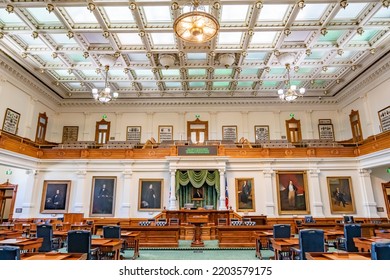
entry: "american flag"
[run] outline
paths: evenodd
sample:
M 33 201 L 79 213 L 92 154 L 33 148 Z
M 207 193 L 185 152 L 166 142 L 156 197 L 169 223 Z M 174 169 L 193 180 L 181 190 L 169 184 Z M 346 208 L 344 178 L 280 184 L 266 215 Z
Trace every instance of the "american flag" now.
M 229 201 L 228 190 L 227 178 L 225 178 L 225 205 L 228 210 Z

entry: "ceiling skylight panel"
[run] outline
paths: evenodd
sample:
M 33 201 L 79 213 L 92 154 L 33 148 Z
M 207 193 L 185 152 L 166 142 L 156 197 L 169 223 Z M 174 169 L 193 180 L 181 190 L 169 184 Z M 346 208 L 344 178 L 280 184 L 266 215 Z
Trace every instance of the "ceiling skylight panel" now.
M 207 58 L 207 54 L 205 53 L 187 53 L 187 56 L 188 60 L 206 60 Z
M 321 35 L 318 39 L 318 42 L 336 42 L 340 37 L 343 33 L 345 31 L 339 30 L 328 30 L 328 33 L 324 36 Z
M 188 75 L 191 76 L 204 76 L 202 77 L 206 76 L 206 69 L 188 69 Z
M 83 33 L 84 36 L 88 42 L 88 43 L 93 44 L 108 44 L 110 43 L 108 39 L 101 35 L 103 34 L 100 33 Z
M 128 75 L 126 73 L 125 74 L 123 70 L 111 69 L 110 67 L 109 74 L 110 76 L 115 77 L 128 77 Z
M 74 89 L 81 89 L 83 86 L 82 87 L 80 83 L 67 83 L 69 87 L 73 88 Z
M 135 21 L 131 12 L 130 9 L 125 8 L 121 7 L 104 7 L 104 10 L 108 17 L 110 23 L 135 23 Z
M 226 81 L 219 81 L 217 82 L 213 82 L 213 88 L 225 88 L 229 87 L 230 82 Z
M 169 88 L 179 88 L 181 87 L 181 83 L 179 82 L 165 82 L 166 87 Z
M 253 86 L 253 82 L 251 81 L 239 81 L 237 85 L 239 87 L 251 87 Z
M 137 33 L 117 33 L 118 38 L 122 46 L 123 45 L 143 45 L 141 38 Z
M 364 41 L 368 42 L 369 41 L 377 34 L 378 30 L 373 30 L 369 29 L 371 30 L 365 30 L 362 35 L 358 34 L 357 34 L 350 40 L 355 42 L 358 41 Z
M 382 7 L 381 9 L 377 11 L 373 17 L 372 16 L 371 20 L 375 19 L 376 20 L 390 20 L 390 9 L 388 8 Z
M 215 69 L 214 74 L 214 75 L 219 76 L 230 76 L 232 75 L 232 71 L 234 70 L 230 69 L 223 69 L 223 68 L 221 69 L 217 68 L 219 69 Z
M 254 44 L 258 44 L 263 45 L 272 44 L 274 40 L 277 33 L 278 32 L 270 31 L 261 31 L 259 32 L 255 32 L 255 33 L 252 38 L 251 43 Z
M 0 9 L 0 22 L 6 25 L 6 26 L 11 25 L 25 26 L 24 22 L 14 13 L 9 13 L 4 9 Z
M 174 45 L 175 43 L 175 41 L 173 33 L 150 33 L 154 45 Z
M 91 61 L 89 57 L 87 58 L 83 58 L 85 57 L 81 54 L 76 54 L 72 53 L 74 54 L 68 54 L 69 58 L 74 62 L 79 63 L 85 62 L 89 62 Z
M 45 45 L 43 41 L 42 40 L 38 38 L 34 39 L 31 35 L 32 34 L 18 34 L 17 36 L 26 44 L 29 46 L 40 46 Z
M 180 71 L 177 69 L 162 69 L 161 72 L 164 78 L 165 77 L 179 77 L 180 75 Z
M 153 74 L 151 70 L 149 69 L 144 70 L 138 69 L 134 70 L 134 73 L 135 71 L 137 77 L 153 77 Z
M 222 8 L 221 22 L 245 22 L 247 15 L 249 7 L 249 5 L 223 5 Z
M 279 21 L 283 20 L 286 14 L 289 5 L 282 4 L 280 5 L 270 5 L 264 4 L 262 9 L 261 9 L 258 21 Z
M 54 70 L 55 73 L 60 77 L 75 77 L 73 73 L 69 73 L 68 70 Z
M 88 78 L 89 77 L 96 77 L 101 75 L 99 74 L 97 74 L 95 70 L 83 70 L 81 71 L 84 76 Z
M 52 64 L 60 62 L 59 61 L 59 60 L 54 58 L 50 55 L 45 53 L 39 53 L 41 54 L 37 55 L 41 60 L 45 61 L 45 63 L 52 63 Z
M 45 9 L 47 8 L 27 8 L 26 10 L 30 13 L 39 24 L 61 24 L 61 23 L 54 13 L 50 13 Z
M 65 7 L 65 9 L 68 14 L 71 18 L 74 23 L 82 24 L 95 23 L 97 24 L 98 22 L 94 15 L 95 14 L 91 12 L 85 7 Z
M 241 43 L 242 33 L 243 32 L 220 32 L 218 38 L 218 44 L 221 45 L 238 45 Z
M 57 45 L 77 45 L 77 43 L 73 38 L 69 39 L 65 34 L 50 34 L 50 35 Z
M 340 9 L 339 11 L 334 18 L 334 20 L 352 19 L 356 19 L 367 5 L 367 3 L 349 3 L 349 5 L 344 9 Z
M 156 83 L 154 82 L 140 82 L 141 85 L 143 89 L 156 89 L 158 88 Z
M 205 86 L 205 82 L 189 82 L 189 87 L 194 88 L 204 88 Z
M 148 61 L 148 59 L 146 55 L 146 53 L 129 53 L 128 56 L 131 61 Z
M 245 60 L 264 60 L 267 54 L 266 52 L 248 52 L 246 58 L 245 56 Z
M 146 19 L 147 23 L 158 22 L 171 22 L 172 20 L 170 14 L 170 7 L 168 6 L 144 6 L 143 9 Z
M 309 3 L 302 9 L 300 9 L 295 21 L 318 20 L 322 17 L 325 12 L 327 7 L 328 7 L 328 4 L 309 4 Z

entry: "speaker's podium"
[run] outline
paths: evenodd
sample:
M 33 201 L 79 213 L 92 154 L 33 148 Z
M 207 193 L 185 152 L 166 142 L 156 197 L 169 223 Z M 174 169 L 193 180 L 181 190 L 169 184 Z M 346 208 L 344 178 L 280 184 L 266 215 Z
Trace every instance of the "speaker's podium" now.
M 193 242 L 191 243 L 191 247 L 204 247 L 204 243 L 202 240 L 201 235 L 201 231 L 202 233 L 201 227 L 203 224 L 207 224 L 209 219 L 208 215 L 194 215 L 188 217 L 188 221 L 189 223 L 194 225 L 195 227 Z

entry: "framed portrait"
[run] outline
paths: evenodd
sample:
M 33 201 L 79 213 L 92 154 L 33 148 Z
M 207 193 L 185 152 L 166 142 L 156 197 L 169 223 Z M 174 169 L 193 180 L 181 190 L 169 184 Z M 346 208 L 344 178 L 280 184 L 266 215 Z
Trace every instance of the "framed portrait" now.
M 319 135 L 319 139 L 324 140 L 334 140 L 334 137 L 333 124 L 318 124 Z
M 140 143 L 141 139 L 141 126 L 127 126 L 126 136 L 126 140 L 129 141 Z
M 43 188 L 41 204 L 40 213 L 47 213 L 54 214 L 67 213 L 68 209 L 68 203 L 71 185 L 71 181 L 65 180 L 45 180 Z
M 255 138 L 255 142 L 264 141 L 266 141 L 270 139 L 269 130 L 269 126 L 267 125 L 256 125 L 254 128 Z
M 116 185 L 116 177 L 106 177 L 94 176 L 93 179 L 91 196 L 90 211 L 90 217 L 96 216 L 103 217 L 110 217 L 114 216 L 115 203 Z
M 378 110 L 378 115 L 380 122 L 381 127 L 381 131 L 384 132 L 390 130 L 390 106 L 389 106 L 385 108 L 379 111 Z
M 222 126 L 222 139 L 225 140 L 231 140 L 235 142 L 237 142 L 237 136 L 238 138 L 237 131 L 237 126 L 233 125 L 229 125 L 231 126 Z
M 306 171 L 276 171 L 276 183 L 278 203 L 278 210 L 280 215 L 287 214 L 310 214 L 309 199 L 307 183 L 307 176 Z
M 204 192 L 203 187 L 199 188 L 198 188 L 193 187 L 192 194 L 192 200 L 203 200 L 204 198 Z
M 160 143 L 163 141 L 168 141 L 173 140 L 173 126 L 169 125 L 160 125 L 158 128 L 158 142 Z
M 6 109 L 6 110 L 2 128 L 3 131 L 13 134 L 15 134 L 17 133 L 20 116 L 20 114 L 14 111 L 9 108 Z
M 355 213 L 354 199 L 353 196 L 352 181 L 351 177 L 327 177 L 327 184 L 329 196 L 330 205 L 331 213 L 334 214 L 338 214 Z
M 78 141 L 78 133 L 79 127 L 77 126 L 64 126 L 63 128 L 62 143 L 70 142 L 74 142 Z
M 235 180 L 236 194 L 236 202 L 237 212 L 254 212 L 255 210 L 255 203 L 254 182 L 254 178 L 236 178 Z
M 138 211 L 158 211 L 162 210 L 162 195 L 163 183 L 163 179 L 139 179 L 139 196 Z

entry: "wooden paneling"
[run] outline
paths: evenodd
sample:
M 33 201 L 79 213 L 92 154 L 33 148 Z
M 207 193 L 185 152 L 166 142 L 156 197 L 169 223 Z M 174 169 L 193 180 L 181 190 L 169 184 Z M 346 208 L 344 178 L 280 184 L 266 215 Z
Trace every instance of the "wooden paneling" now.
M 178 247 L 179 234 L 179 230 L 180 230 L 179 226 L 122 226 L 121 228 L 123 231 L 140 232 L 140 247 Z

